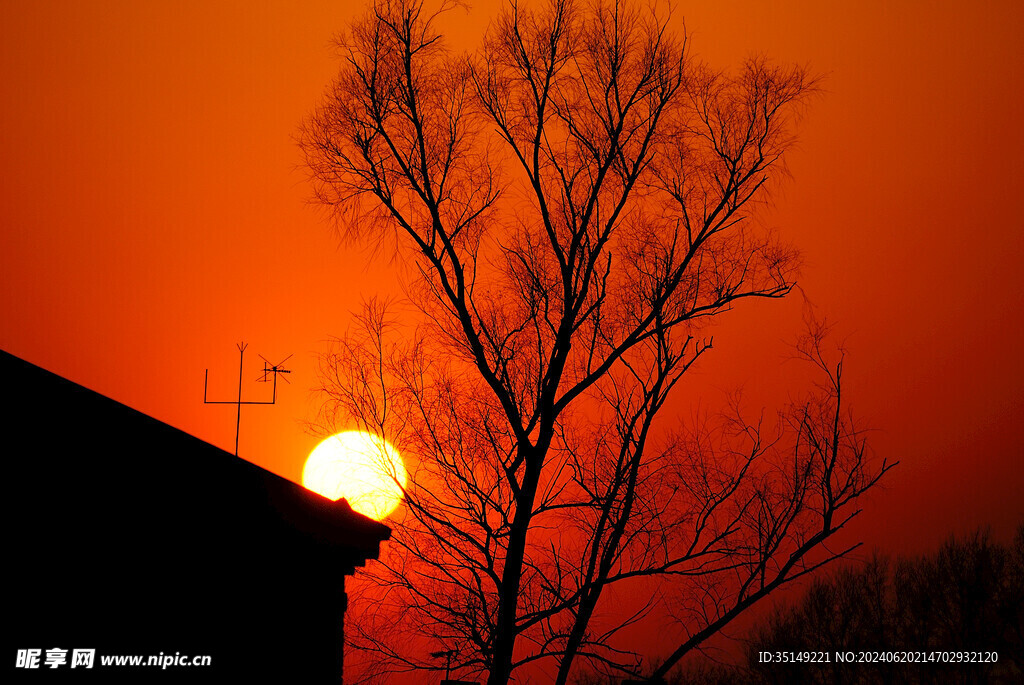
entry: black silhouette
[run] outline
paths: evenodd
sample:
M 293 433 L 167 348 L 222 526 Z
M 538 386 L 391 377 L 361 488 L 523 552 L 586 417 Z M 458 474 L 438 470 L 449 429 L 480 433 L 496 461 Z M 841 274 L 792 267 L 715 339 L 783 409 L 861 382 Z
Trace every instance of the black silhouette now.
M 0 415 L 10 446 L 5 458 L 5 641 L 9 682 L 35 682 L 49 675 L 70 682 L 152 681 L 263 682 L 337 682 L 341 676 L 346 575 L 378 555 L 380 542 L 389 536 L 389 528 L 352 511 L 345 501 L 333 502 L 158 421 L 0 351 L 0 371 L 9 397 L 17 398 Z M 97 650 L 94 669 L 16 669 L 16 651 L 53 648 Z M 100 656 L 177 654 L 211 656 L 209 668 L 101 667 Z

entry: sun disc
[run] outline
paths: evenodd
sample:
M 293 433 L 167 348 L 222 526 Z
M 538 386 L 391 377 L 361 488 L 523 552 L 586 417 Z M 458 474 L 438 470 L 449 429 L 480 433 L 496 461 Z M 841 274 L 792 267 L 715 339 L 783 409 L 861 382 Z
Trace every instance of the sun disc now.
M 407 473 L 400 454 L 390 443 L 371 433 L 360 431 L 347 431 L 327 437 L 311 452 L 305 463 L 302 480 L 305 487 L 333 500 L 344 497 L 354 510 L 376 520 L 382 520 L 395 510 L 401 502 L 403 490 L 407 482 Z

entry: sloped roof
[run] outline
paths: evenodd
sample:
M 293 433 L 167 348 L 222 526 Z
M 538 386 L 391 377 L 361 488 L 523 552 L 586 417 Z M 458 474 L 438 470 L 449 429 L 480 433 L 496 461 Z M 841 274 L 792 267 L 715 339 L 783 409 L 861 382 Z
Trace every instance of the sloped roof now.
M 53 500 L 48 508 L 64 511 L 69 517 L 96 502 L 102 492 L 131 501 L 140 496 L 156 501 L 168 495 L 185 509 L 198 494 L 224 500 L 224 508 L 269 506 L 290 526 L 292 534 L 315 545 L 325 544 L 343 547 L 363 560 L 378 556 L 380 542 L 389 538 L 390 528 L 352 510 L 345 500 L 331 501 L 299 485 L 133 409 L 0 350 L 0 373 L 7 396 L 15 401 L 0 417 L 8 437 L 21 436 L 32 446 L 26 453 L 9 455 L 5 468 L 32 501 Z

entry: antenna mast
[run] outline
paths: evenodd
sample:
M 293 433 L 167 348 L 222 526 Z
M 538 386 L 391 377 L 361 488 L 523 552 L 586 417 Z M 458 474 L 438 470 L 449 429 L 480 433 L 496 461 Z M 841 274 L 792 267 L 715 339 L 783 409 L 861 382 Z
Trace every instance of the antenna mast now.
M 238 456 L 241 408 L 242 405 L 272 405 L 276 403 L 276 388 L 278 375 L 291 373 L 291 371 L 284 368 L 283 364 L 293 355 L 290 355 L 277 364 L 272 364 L 263 356 L 259 355 L 264 362 L 264 368 L 261 378 L 256 378 L 257 382 L 266 382 L 271 379 L 273 384 L 272 397 L 270 401 L 242 401 L 242 388 L 244 353 L 247 347 L 247 343 L 241 342 L 237 344 L 240 356 L 237 400 L 209 400 L 207 396 L 208 382 L 208 369 L 206 369 L 204 379 L 204 404 L 237 404 L 236 423 L 235 456 Z M 287 378 L 282 379 L 288 382 Z

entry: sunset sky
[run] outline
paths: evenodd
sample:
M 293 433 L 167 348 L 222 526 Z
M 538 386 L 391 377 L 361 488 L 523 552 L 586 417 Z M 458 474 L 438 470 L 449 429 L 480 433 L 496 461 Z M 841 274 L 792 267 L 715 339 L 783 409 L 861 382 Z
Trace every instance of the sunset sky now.
M 257 384 L 259 353 L 276 362 L 290 353 L 291 384 L 279 389 L 278 406 L 243 408 L 239 455 L 297 482 L 316 437 L 303 424 L 316 416 L 314 363 L 331 336 L 343 334 L 363 298 L 396 294 L 393 262 L 358 245 L 341 244 L 311 196 L 294 138 L 336 71 L 330 40 L 363 5 L 358 2 L 60 2 L 9 0 L 0 9 L 0 348 L 224 448 L 234 450 L 234 407 L 203 405 L 203 372 L 209 367 L 211 398 L 232 399 L 237 389 L 238 341 L 247 341 L 244 399 L 269 399 L 270 387 Z M 868 503 L 857 534 L 892 551 L 927 549 L 949 534 L 988 524 L 1002 537 L 1024 520 L 1024 322 L 1024 60 L 1021 56 L 1024 10 L 1019 2 L 778 2 L 679 2 L 673 20 L 690 35 L 692 54 L 724 69 L 755 53 L 806 66 L 824 77 L 788 162 L 792 176 L 759 219 L 778 228 L 804 252 L 801 290 L 835 325 L 848 350 L 849 394 L 878 454 L 902 463 Z M 715 349 L 695 373 L 682 399 L 714 407 L 725 391 L 744 383 L 751 403 L 773 406 L 790 396 L 786 342 L 799 332 L 804 299 L 796 292 L 788 300 L 738 307 L 715 332 Z M 499 4 L 491 0 L 448 15 L 456 49 L 472 49 Z M 63 407 L 43 407 L 59 432 Z

